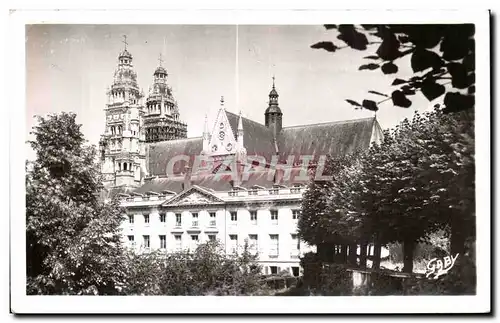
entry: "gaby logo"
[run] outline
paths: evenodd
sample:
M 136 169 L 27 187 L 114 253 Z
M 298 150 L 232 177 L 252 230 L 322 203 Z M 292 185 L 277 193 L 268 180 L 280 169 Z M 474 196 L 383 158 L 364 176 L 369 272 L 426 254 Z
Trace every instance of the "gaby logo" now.
M 426 276 L 427 278 L 432 277 L 433 279 L 437 279 L 442 275 L 446 274 L 454 265 L 457 258 L 458 258 L 459 254 L 457 253 L 454 257 L 450 256 L 447 256 L 442 259 L 434 258 L 429 261 L 427 265 L 427 269 Z

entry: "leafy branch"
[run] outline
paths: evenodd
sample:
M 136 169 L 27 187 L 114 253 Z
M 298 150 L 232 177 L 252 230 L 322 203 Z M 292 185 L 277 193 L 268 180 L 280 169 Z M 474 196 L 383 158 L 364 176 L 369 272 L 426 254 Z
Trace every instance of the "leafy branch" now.
M 398 89 L 392 92 L 390 96 L 395 106 L 406 108 L 410 107 L 412 103 L 407 97 L 413 95 L 419 91 L 430 101 L 445 95 L 444 100 L 446 107 L 444 111 L 449 112 L 466 110 L 474 107 L 475 97 L 475 58 L 474 25 L 468 24 L 455 25 L 324 25 L 327 30 L 333 29 L 338 32 L 337 38 L 345 43 L 345 46 L 339 46 L 332 42 L 323 41 L 311 46 L 313 48 L 321 48 L 330 52 L 334 52 L 348 47 L 355 50 L 366 50 L 370 44 L 380 44 L 375 54 L 363 57 L 372 62 L 360 65 L 358 69 L 372 71 L 380 69 L 384 74 L 396 74 L 400 69 L 395 63 L 401 58 L 411 54 L 410 64 L 414 73 L 419 73 L 431 69 L 423 76 L 416 75 L 407 80 L 395 78 L 391 85 L 402 85 Z M 373 111 L 378 111 L 378 102 L 370 100 L 364 100 L 360 103 L 351 99 L 345 100 L 356 108 L 363 108 Z M 467 89 L 467 94 L 462 94 L 458 92 L 446 92 L 443 84 L 438 84 L 437 80 L 449 80 L 454 89 Z M 367 36 L 380 38 L 380 41 L 368 40 Z M 389 101 L 389 95 L 383 95 L 387 97 L 382 102 Z

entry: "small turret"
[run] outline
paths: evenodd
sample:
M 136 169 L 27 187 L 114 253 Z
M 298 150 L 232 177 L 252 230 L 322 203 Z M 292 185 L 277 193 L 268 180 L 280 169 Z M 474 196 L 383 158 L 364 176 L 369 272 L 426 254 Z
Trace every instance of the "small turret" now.
M 278 98 L 279 96 L 276 90 L 275 85 L 275 78 L 273 75 L 273 82 L 272 89 L 269 94 L 269 103 L 268 107 L 265 112 L 265 124 L 268 128 L 272 130 L 275 139 L 277 138 L 282 128 L 282 113 L 279 107 L 278 102 Z

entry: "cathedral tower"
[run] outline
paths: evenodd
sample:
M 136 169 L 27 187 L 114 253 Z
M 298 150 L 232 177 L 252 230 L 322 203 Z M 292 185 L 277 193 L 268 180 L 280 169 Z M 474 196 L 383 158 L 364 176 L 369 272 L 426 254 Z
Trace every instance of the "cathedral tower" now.
M 132 64 L 133 58 L 127 49 L 126 35 L 124 37 L 124 50 L 119 54 L 117 67 L 114 74 L 114 80 L 107 92 L 108 100 L 105 109 L 106 121 L 105 132 L 101 137 L 100 144 L 102 168 L 105 186 L 137 186 L 141 184 L 145 171 L 145 152 L 144 135 L 142 131 L 142 121 L 143 109 L 141 104 L 143 95 L 139 89 L 137 82 L 137 76 Z
M 268 107 L 265 112 L 265 125 L 272 130 L 275 140 L 281 131 L 282 127 L 282 114 L 281 110 L 278 105 L 278 98 L 279 96 L 275 88 L 275 79 L 273 75 L 273 82 L 272 89 L 269 94 L 269 102 Z
M 162 65 L 162 59 L 160 54 L 159 65 L 154 72 L 153 77 L 153 83 L 149 90 L 148 96 L 146 100 L 146 108 L 144 117 L 145 139 L 147 143 L 154 142 L 187 138 L 187 125 L 180 120 L 180 116 L 178 106 L 173 96 L 172 89 L 167 83 L 168 72 Z

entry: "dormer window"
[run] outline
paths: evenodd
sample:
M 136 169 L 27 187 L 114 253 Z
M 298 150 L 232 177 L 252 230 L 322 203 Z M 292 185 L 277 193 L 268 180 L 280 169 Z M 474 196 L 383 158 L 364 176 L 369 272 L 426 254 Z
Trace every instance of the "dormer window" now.
M 279 189 L 273 188 L 274 189 L 270 189 L 269 192 L 270 195 L 277 195 L 279 193 Z

